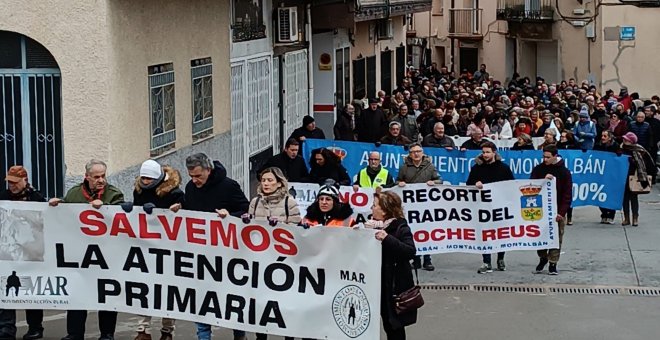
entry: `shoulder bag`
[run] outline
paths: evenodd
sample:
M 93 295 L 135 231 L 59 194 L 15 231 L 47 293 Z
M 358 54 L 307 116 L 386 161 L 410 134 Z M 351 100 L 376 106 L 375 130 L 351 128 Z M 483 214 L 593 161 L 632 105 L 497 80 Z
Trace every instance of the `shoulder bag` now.
M 421 289 L 419 285 L 417 270 L 415 267 L 415 273 L 416 285 L 405 291 L 393 297 L 394 301 L 395 310 L 397 315 L 404 314 L 408 312 L 413 311 L 422 307 L 425 303 L 421 293 Z

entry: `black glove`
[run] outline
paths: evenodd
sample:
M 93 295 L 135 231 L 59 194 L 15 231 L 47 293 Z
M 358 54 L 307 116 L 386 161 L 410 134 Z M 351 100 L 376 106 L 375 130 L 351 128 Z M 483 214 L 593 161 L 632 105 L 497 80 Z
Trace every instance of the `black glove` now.
M 128 213 L 132 212 L 133 208 L 133 202 L 125 202 L 120 204 L 121 208 L 127 213 Z
M 641 181 L 640 183 L 642 186 L 642 188 L 646 188 L 649 187 L 650 183 L 647 181 Z
M 375 141 L 375 146 L 378 147 L 379 147 L 383 144 L 381 142 L 377 141 L 376 143 Z
M 304 228 L 305 229 L 309 229 L 310 227 L 310 225 L 308 223 L 301 221 L 298 225 Z
M 245 213 L 241 215 L 242 222 L 246 224 L 249 224 L 251 221 L 251 215 L 249 213 Z
M 270 226 L 273 227 L 275 227 L 276 226 L 278 222 L 278 218 L 276 217 L 268 217 L 268 221 Z
M 156 206 L 152 203 L 147 203 L 143 205 L 143 211 L 148 214 L 152 214 L 154 208 L 156 208 Z

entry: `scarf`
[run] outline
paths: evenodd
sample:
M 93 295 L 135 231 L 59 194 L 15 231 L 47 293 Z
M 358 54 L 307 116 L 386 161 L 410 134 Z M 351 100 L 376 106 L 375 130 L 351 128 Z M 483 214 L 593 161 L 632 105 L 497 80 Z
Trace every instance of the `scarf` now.
M 633 145 L 623 145 L 624 150 L 632 151 L 632 157 L 634 162 L 636 166 L 636 170 L 637 180 L 640 182 L 644 182 L 648 181 L 646 166 L 644 160 L 644 154 L 648 152 L 641 146 L 637 144 Z
M 32 193 L 34 189 L 32 189 L 28 184 L 24 190 L 19 193 L 15 194 L 14 195 L 11 191 L 7 192 L 9 193 L 9 200 L 12 201 L 26 201 L 28 196 Z
M 98 199 L 98 200 L 102 200 L 101 198 L 104 193 L 105 189 L 105 187 L 97 192 L 95 192 L 90 188 L 88 180 L 84 180 L 81 190 L 82 194 L 87 201 L 91 202 Z
M 621 121 L 619 120 L 615 123 L 614 124 L 611 120 L 610 123 L 609 131 L 612 131 L 613 132 Z

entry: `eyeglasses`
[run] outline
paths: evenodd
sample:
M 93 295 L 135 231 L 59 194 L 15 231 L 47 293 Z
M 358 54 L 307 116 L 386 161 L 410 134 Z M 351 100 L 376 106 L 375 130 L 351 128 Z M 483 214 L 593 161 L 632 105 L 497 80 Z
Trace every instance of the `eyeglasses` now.
M 422 153 L 422 150 L 410 150 L 410 153 L 416 154 L 418 153 Z
M 370 158 L 367 160 L 372 161 L 380 161 L 380 159 L 378 158 Z

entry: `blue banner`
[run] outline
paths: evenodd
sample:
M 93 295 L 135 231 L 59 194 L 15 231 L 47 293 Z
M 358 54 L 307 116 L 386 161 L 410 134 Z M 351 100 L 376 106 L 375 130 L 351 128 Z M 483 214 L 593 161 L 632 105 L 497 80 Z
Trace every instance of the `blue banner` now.
M 617 210 L 622 207 L 623 195 L 629 165 L 627 156 L 618 156 L 612 153 L 597 151 L 560 150 L 561 157 L 572 174 L 573 184 L 573 206 L 595 206 Z M 392 174 L 395 180 L 400 166 L 408 153 L 402 146 L 382 145 L 377 147 L 373 144 L 367 143 L 308 139 L 303 144 L 303 156 L 308 165 L 311 155 L 311 151 L 318 148 L 326 148 L 339 155 L 351 178 L 354 179 L 359 171 L 368 165 L 368 152 L 375 151 L 381 153 L 381 162 Z M 438 170 L 445 184 L 463 185 L 466 181 L 475 158 L 482 152 L 478 150 L 461 151 L 426 147 L 423 152 L 429 157 Z M 542 152 L 537 150 L 514 151 L 510 150 L 498 150 L 504 161 L 509 165 L 516 179 L 528 179 L 534 166 L 542 162 Z

